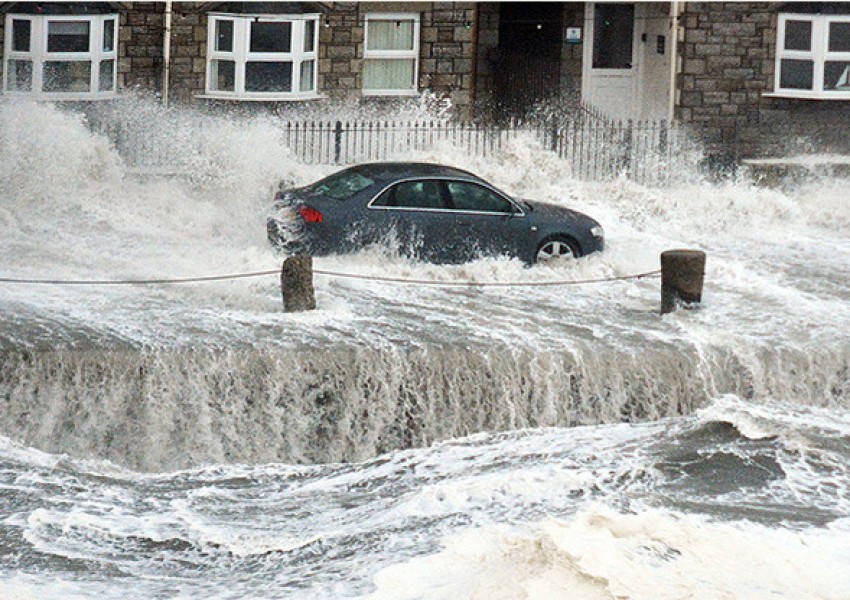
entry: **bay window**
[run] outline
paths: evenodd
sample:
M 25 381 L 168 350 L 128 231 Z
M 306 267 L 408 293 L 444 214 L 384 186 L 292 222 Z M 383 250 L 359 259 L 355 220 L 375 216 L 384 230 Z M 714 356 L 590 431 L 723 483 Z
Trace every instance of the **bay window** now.
M 413 95 L 417 93 L 420 17 L 415 13 L 369 13 L 366 17 L 363 70 L 363 95 Z
M 80 100 L 113 97 L 116 92 L 118 15 L 61 15 L 7 14 L 5 22 L 6 38 L 4 48 L 3 92 L 7 95 L 33 96 L 47 99 Z
M 817 99 L 850 99 L 850 15 L 784 14 L 779 14 L 777 42 L 775 88 L 774 95 L 778 96 Z
M 206 96 L 225 99 L 252 100 L 275 100 L 317 98 L 318 57 L 317 44 L 318 15 L 246 15 L 212 14 L 209 19 L 207 65 Z

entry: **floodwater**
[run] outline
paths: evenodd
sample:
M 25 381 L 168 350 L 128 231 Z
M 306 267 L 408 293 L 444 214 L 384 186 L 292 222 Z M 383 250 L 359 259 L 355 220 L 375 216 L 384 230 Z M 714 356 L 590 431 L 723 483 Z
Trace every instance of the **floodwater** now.
M 314 261 L 324 271 L 363 275 L 363 280 L 316 275 L 318 311 L 283 314 L 277 276 L 179 285 L 92 286 L 0 284 L 0 597 L 5 598 L 540 598 L 849 598 L 850 582 L 850 211 L 844 180 L 819 178 L 789 189 L 758 188 L 743 179 L 710 183 L 693 174 L 662 190 L 619 180 L 586 184 L 571 177 L 568 164 L 521 138 L 493 158 L 475 159 L 448 145 L 398 158 L 433 160 L 469 169 L 516 196 L 565 204 L 594 216 L 606 227 L 606 251 L 563 266 L 526 268 L 515 260 L 486 259 L 462 266 L 423 265 L 380 248 Z M 0 277 L 77 280 L 160 279 L 275 270 L 282 260 L 266 244 L 264 220 L 277 181 L 308 183 L 334 167 L 298 164 L 279 141 L 271 117 L 220 117 L 197 139 L 182 135 L 197 115 L 175 112 L 165 146 L 177 139 L 192 144 L 194 170 L 183 178 L 135 178 L 105 138 L 91 133 L 80 116 L 48 105 L 8 102 L 0 105 Z M 680 247 L 704 250 L 708 256 L 703 304 L 661 317 L 658 278 L 581 285 L 486 287 L 481 283 L 571 281 L 625 276 L 658 269 L 660 251 Z M 377 282 L 367 277 L 384 276 L 470 284 L 448 287 Z

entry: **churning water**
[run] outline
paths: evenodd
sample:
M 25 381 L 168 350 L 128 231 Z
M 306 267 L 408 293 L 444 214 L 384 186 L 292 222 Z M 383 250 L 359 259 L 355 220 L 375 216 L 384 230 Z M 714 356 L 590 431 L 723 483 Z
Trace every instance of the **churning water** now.
M 700 248 L 709 255 L 702 308 L 659 317 L 659 282 L 649 279 L 564 287 L 428 287 L 316 276 L 318 311 L 285 315 L 276 277 L 173 286 L 0 286 L 0 598 L 629 598 L 850 598 L 850 208 L 846 181 L 821 178 L 788 190 L 756 188 L 745 181 L 705 182 L 695 176 L 660 191 L 621 180 L 584 184 L 571 177 L 569 166 L 521 138 L 488 160 L 471 158 L 450 146 L 400 157 L 433 160 L 473 170 L 513 194 L 568 205 L 596 217 L 607 229 L 607 251 L 566 265 L 526 269 L 518 261 L 486 259 L 462 266 L 426 266 L 376 247 L 353 256 L 316 259 L 316 268 L 360 274 L 474 283 L 605 278 L 654 270 L 661 250 L 677 247 Z M 307 183 L 333 168 L 298 164 L 281 142 L 272 117 L 217 117 L 176 112 L 156 117 L 169 126 L 158 143 L 193 155 L 188 178 L 134 178 L 106 138 L 91 133 L 79 115 L 46 105 L 8 102 L 0 105 L 0 278 L 123 279 L 186 277 L 276 269 L 281 261 L 266 244 L 264 220 L 277 181 Z

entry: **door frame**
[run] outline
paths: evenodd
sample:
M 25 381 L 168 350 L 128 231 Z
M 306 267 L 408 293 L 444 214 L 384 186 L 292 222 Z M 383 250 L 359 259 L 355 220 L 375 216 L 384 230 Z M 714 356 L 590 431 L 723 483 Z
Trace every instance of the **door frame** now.
M 641 114 L 642 92 L 639 82 L 642 73 L 641 44 L 638 22 L 645 12 L 641 2 L 622 3 L 618 2 L 586 2 L 585 7 L 585 40 L 582 59 L 582 101 L 598 108 L 604 113 L 606 107 L 595 101 L 595 85 L 597 81 L 607 79 L 629 79 L 629 108 L 622 118 L 637 118 Z M 597 69 L 593 67 L 595 9 L 597 4 L 631 4 L 634 8 L 634 15 L 632 25 L 632 65 L 630 69 Z

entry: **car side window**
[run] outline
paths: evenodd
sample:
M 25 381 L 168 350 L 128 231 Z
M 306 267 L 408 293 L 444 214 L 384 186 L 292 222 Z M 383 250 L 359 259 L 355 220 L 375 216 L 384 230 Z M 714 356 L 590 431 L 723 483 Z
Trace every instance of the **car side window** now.
M 446 183 L 456 210 L 511 214 L 518 212 L 513 204 L 500 195 L 485 187 L 474 183 L 454 181 Z
M 432 209 L 443 210 L 446 208 L 440 188 L 440 183 L 435 181 L 409 181 L 397 184 L 386 190 L 373 201 L 371 207 Z

